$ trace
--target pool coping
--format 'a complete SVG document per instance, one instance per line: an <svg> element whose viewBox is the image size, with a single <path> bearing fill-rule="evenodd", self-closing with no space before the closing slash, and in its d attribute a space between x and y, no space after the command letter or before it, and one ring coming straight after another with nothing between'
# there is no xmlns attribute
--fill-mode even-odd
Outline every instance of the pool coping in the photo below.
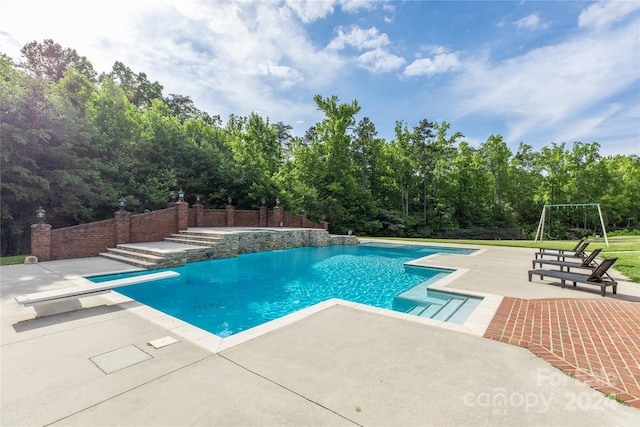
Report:
<svg viewBox="0 0 640 427"><path fill-rule="evenodd" d="M406 262L405 265L451 270L450 274L428 285L428 289L482 298L481 302L467 318L463 325L421 317L388 309L375 307L338 298L331 298L303 309L224 338L130 298L116 291L101 297L113 304L118 304L127 310L161 327L184 340L189 341L215 354L296 322L314 314L334 306L339 305L385 316L482 337L490 324L504 297L499 295L459 289L449 286L471 270L465 268L430 265L430 259L442 254L437 253ZM477 256L487 250L482 248L473 248L474 252L463 254L446 254L457 256ZM412 242L413 245L457 248L453 245L435 245L431 243ZM407 246L403 243L376 239L375 241ZM82 279L87 280L88 276L76 276L75 280ZM360 239L365 242L374 240ZM464 249L471 249L468 245Z"/></svg>

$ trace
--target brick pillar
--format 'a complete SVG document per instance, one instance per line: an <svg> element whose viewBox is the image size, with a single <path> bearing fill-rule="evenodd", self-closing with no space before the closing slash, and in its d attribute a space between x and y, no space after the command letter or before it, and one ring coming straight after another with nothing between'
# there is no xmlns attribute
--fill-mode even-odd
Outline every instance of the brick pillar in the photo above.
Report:
<svg viewBox="0 0 640 427"><path fill-rule="evenodd" d="M47 261L51 259L51 232L52 226L49 224L31 224L31 255L36 256L39 261Z"/></svg>
<svg viewBox="0 0 640 427"><path fill-rule="evenodd" d="M262 205L260 208L259 215L259 226L262 227L266 227L267 225L267 210L266 206Z"/></svg>
<svg viewBox="0 0 640 427"><path fill-rule="evenodd" d="M193 209L194 207L196 213L195 218L196 224L194 224L198 227L204 226L204 208L202 204L198 203L193 206Z"/></svg>
<svg viewBox="0 0 640 427"><path fill-rule="evenodd" d="M300 228L305 228L306 223L307 219L305 214L301 214L303 215L300 215Z"/></svg>
<svg viewBox="0 0 640 427"><path fill-rule="evenodd" d="M328 230L328 222L323 220L323 221L320 222L321 228L325 230Z"/></svg>
<svg viewBox="0 0 640 427"><path fill-rule="evenodd" d="M274 225L275 227L279 227L283 225L283 221L282 208L279 206L275 206L273 209L273 219Z"/></svg>
<svg viewBox="0 0 640 427"><path fill-rule="evenodd" d="M116 244L125 244L130 242L130 212L126 211L116 211L114 214L116 231L115 229Z"/></svg>
<svg viewBox="0 0 640 427"><path fill-rule="evenodd" d="M226 211L226 226L230 227L234 227L235 225L235 210L234 206L229 204L230 205L227 205L225 209Z"/></svg>
<svg viewBox="0 0 640 427"><path fill-rule="evenodd" d="M177 220L178 230L187 230L189 221L189 203L184 201L176 203L178 210L178 216Z"/></svg>

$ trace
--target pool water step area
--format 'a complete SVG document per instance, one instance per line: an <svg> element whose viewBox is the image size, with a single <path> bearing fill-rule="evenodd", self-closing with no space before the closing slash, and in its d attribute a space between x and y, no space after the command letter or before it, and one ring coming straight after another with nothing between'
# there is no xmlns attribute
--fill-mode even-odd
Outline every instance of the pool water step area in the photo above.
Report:
<svg viewBox="0 0 640 427"><path fill-rule="evenodd" d="M155 249L134 244L120 244L115 248L108 248L107 251L99 254L100 256L122 262L139 267L147 269L155 269L169 267L183 264L183 261L175 261L176 254L184 253L184 249L180 248L173 251L166 249ZM190 250L197 250L197 247L202 247L202 251L220 244L224 240L221 236L208 232L186 231L181 231L176 234L172 234L164 239L165 242L191 246Z"/></svg>
<svg viewBox="0 0 640 427"><path fill-rule="evenodd" d="M424 284L421 284L399 294L394 298L393 305L393 310L405 312L412 315L458 324L463 324L469 316L481 302L481 298L472 297L430 290L427 289Z"/></svg>

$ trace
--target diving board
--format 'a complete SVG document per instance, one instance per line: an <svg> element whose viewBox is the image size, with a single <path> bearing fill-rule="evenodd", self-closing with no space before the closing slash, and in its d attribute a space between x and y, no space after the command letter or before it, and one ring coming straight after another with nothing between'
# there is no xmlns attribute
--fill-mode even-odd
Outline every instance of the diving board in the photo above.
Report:
<svg viewBox="0 0 640 427"><path fill-rule="evenodd" d="M180 276L178 272L170 271L164 272L154 273L96 283L92 283L84 284L79 286L20 295L14 298L18 303L26 307L33 306L37 314L41 316L65 312L78 309L83 307L78 298L98 295L110 292L114 288Z"/></svg>

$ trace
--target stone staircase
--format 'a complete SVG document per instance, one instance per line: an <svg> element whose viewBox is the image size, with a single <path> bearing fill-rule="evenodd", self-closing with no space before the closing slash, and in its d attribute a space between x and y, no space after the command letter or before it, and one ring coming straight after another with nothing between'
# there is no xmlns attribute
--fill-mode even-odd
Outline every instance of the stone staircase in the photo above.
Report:
<svg viewBox="0 0 640 427"><path fill-rule="evenodd" d="M168 236L163 241L155 242L120 244L115 248L108 248L106 252L100 253L100 256L146 269L170 268L184 265L189 262L235 257L242 253L248 253L272 250L278 250L308 246L319 246L353 244L359 243L355 236L348 236L330 235L327 231L322 229L246 228L238 227L238 229L220 228L190 228Z"/></svg>
<svg viewBox="0 0 640 427"><path fill-rule="evenodd" d="M177 234L172 234L164 239L164 241L199 246L210 247L219 244L223 241L223 237L219 235L208 232L185 230L187 231L181 231Z"/></svg>
<svg viewBox="0 0 640 427"><path fill-rule="evenodd" d="M151 269L168 268L183 265L191 261L219 258L221 252L228 253L228 251L214 250L225 243L224 237L213 233L188 230L170 235L160 242L137 243L131 244L120 244L113 248L108 248L107 251L99 254L102 257L122 262L142 268Z"/></svg>

